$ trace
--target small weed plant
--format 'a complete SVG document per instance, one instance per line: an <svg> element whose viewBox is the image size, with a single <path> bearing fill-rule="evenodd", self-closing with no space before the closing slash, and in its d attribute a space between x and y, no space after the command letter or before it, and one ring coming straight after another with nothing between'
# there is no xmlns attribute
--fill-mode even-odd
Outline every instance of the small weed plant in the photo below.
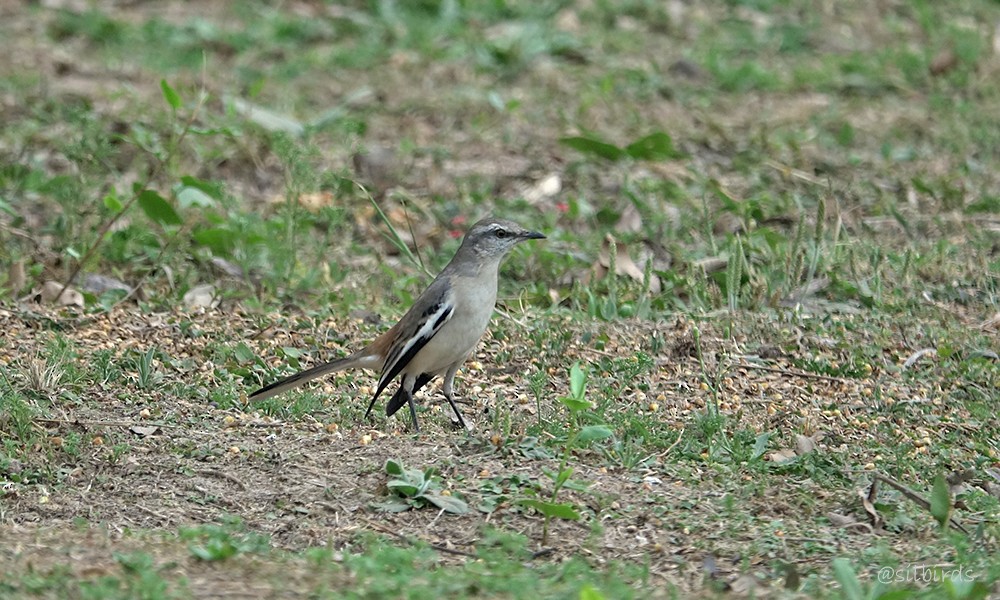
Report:
<svg viewBox="0 0 1000 600"><path fill-rule="evenodd" d="M401 512L414 508L433 506L453 514L463 514L469 511L467 502L453 496L446 490L442 490L440 482L435 476L433 469L423 470L405 467L400 463L391 459L386 461L385 470L390 479L386 485L395 496L377 506L382 509L391 512Z"/></svg>
<svg viewBox="0 0 1000 600"><path fill-rule="evenodd" d="M609 438L614 434L610 428L602 424L582 425L583 413L593 407L592 403L586 398L587 372L578 362L570 368L570 395L558 398L568 411L570 432L565 442L561 459L557 471L546 473L552 478L553 487L548 499L533 497L519 499L520 505L534 509L544 516L542 546L548 544L548 534L550 522L553 517L569 520L579 520L581 515L577 507L568 502L558 502L559 493L571 480L575 470L569 464L569 459L575 449L584 447L594 442Z"/></svg>

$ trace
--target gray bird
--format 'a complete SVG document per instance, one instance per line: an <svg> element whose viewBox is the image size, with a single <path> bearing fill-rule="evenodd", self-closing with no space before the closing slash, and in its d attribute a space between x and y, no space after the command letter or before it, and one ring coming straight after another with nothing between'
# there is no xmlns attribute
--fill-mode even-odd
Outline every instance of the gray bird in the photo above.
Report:
<svg viewBox="0 0 1000 600"><path fill-rule="evenodd" d="M444 375L443 392L463 429L467 426L454 400L453 383L457 371L472 353L486 329L495 307L500 263L516 244L526 240L546 238L543 234L528 230L511 221L487 217L472 226L452 260L418 298L399 322L363 349L348 356L316 366L271 384L253 393L250 400L266 399L330 373L353 368L379 370L381 374L376 391L365 413L367 419L380 394L393 379L402 374L399 387L387 404L387 415L392 416L406 403L409 407L414 429L420 431L412 395L438 375Z"/></svg>

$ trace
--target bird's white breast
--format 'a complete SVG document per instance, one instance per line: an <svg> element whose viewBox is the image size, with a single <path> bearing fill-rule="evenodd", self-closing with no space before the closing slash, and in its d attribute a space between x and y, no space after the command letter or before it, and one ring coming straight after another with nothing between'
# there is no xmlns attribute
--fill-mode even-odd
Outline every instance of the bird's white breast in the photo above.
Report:
<svg viewBox="0 0 1000 600"><path fill-rule="evenodd" d="M416 355L404 371L412 373L427 373L434 374L442 372L454 364L464 361L475 348L487 328L495 306L497 290L497 279L495 275L491 277L456 277L452 284L459 287L461 291L455 294L455 310L453 315L441 329Z"/></svg>

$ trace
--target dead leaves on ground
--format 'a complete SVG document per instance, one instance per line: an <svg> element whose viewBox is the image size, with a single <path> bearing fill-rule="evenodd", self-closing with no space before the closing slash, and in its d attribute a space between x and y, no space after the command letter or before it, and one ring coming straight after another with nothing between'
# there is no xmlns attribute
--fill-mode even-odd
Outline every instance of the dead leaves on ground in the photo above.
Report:
<svg viewBox="0 0 1000 600"><path fill-rule="evenodd" d="M826 435L822 432L816 432L811 436L807 436L800 434L795 435L795 448L782 448L767 455L769 460L777 464L787 463L816 450L818 442Z"/></svg>

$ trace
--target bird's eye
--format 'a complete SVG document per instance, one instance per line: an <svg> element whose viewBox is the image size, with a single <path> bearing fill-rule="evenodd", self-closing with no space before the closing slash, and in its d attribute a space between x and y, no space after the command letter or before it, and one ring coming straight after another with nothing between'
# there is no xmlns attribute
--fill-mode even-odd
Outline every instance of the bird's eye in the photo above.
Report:
<svg viewBox="0 0 1000 600"><path fill-rule="evenodd" d="M503 239L507 237L508 237L509 233L507 230L503 229L498 229L494 231L497 238Z"/></svg>

